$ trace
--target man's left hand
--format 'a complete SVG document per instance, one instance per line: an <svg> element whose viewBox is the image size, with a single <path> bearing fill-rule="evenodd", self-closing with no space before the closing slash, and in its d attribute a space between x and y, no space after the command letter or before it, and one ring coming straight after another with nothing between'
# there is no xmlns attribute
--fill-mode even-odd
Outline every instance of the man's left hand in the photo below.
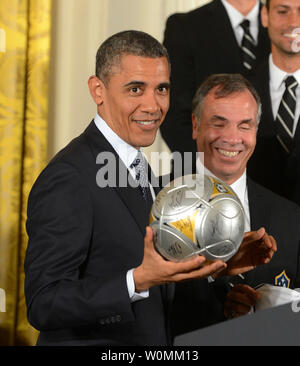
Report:
<svg viewBox="0 0 300 366"><path fill-rule="evenodd" d="M272 258L274 254L277 250L277 245L275 240L273 236L267 234L264 228L260 228L259 230L255 231L248 232L244 234L244 238L237 253L227 262L227 268L223 271L218 274L217 277L226 276L234 276L251 270L260 265L268 263Z"/></svg>

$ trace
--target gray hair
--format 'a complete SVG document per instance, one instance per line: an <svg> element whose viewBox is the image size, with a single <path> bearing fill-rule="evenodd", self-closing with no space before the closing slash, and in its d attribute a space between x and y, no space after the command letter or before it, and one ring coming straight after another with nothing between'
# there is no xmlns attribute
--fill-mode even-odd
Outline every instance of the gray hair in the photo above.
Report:
<svg viewBox="0 0 300 366"><path fill-rule="evenodd" d="M199 124L201 117L203 108L204 100L207 95L213 88L218 87L215 91L215 98L221 98L226 97L234 93L241 92L248 90L253 96L257 104L258 109L256 121L257 119L257 124L259 124L262 109L260 97L255 89L252 85L246 78L239 74L215 74L208 77L200 86L197 90L192 102L192 112L196 117Z"/></svg>
<svg viewBox="0 0 300 366"><path fill-rule="evenodd" d="M144 32L132 30L120 32L108 38L99 48L96 55L96 76L106 84L108 83L114 66L120 65L122 56L127 54L144 57L155 58L165 57L169 64L169 70L170 68L170 60L166 48L152 36Z"/></svg>

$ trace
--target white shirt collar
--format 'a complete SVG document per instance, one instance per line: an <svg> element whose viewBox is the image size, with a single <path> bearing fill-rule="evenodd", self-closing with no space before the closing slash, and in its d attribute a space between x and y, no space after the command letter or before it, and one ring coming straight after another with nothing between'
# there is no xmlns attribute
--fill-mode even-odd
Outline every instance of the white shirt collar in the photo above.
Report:
<svg viewBox="0 0 300 366"><path fill-rule="evenodd" d="M245 204L246 199L247 201L247 183L246 170L245 170L241 177L235 181L235 182L230 185L233 190L237 195L241 202L244 208ZM196 169L197 173L202 172L204 168L204 174L212 176L218 179L220 179L217 177L204 166L203 165L199 157L198 156L196 163Z"/></svg>
<svg viewBox="0 0 300 366"><path fill-rule="evenodd" d="M279 90L279 89L282 85L285 79L288 75L291 75L277 67L274 63L273 59L272 54L270 54L269 59L270 80L271 87L275 90ZM300 84L300 69L297 70L297 71L292 74L294 76L298 83L299 86Z"/></svg>
<svg viewBox="0 0 300 366"><path fill-rule="evenodd" d="M138 150L133 147L119 137L108 125L97 113L93 121L97 127L107 140L112 146L127 168L128 169L136 157Z"/></svg>
<svg viewBox="0 0 300 366"><path fill-rule="evenodd" d="M245 198L246 194L247 182L246 174L246 170L245 170L241 177L233 183L231 185L232 188L239 198L243 205L244 207Z"/></svg>
<svg viewBox="0 0 300 366"><path fill-rule="evenodd" d="M245 16L238 11L235 7L230 4L225 0L221 0L226 10L231 21L232 26L234 29L240 26L240 24L244 19L248 19L250 21L250 25L253 24L257 24L258 22L259 8L259 1L256 2L256 4L250 12Z"/></svg>
<svg viewBox="0 0 300 366"><path fill-rule="evenodd" d="M240 25L244 19L248 19L250 22L250 33L257 44L259 29L259 19L260 3L258 0L251 11L245 16L242 14L234 7L225 0L221 0L226 10L239 45L241 44L243 35L243 31Z"/></svg>

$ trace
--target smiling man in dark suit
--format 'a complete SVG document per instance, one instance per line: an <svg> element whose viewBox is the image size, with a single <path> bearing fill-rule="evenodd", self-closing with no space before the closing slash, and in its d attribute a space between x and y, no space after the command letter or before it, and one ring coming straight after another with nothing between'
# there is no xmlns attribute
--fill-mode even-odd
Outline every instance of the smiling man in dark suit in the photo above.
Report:
<svg viewBox="0 0 300 366"><path fill-rule="evenodd" d="M192 125L191 116L191 106L193 97L198 87L209 75L219 73L247 73L268 56L269 50L269 39L266 31L262 26L260 20L260 0L214 0L213 1L190 12L171 15L167 20L164 39L164 44L168 51L172 66L171 81L172 85L170 103L170 108L164 123L161 127L161 134L172 152L177 151L182 153L188 151L196 152L196 145L191 138Z"/></svg>
<svg viewBox="0 0 300 366"><path fill-rule="evenodd" d="M252 287L264 283L285 286L292 288L300 288L300 208L295 204L257 184L246 176L247 163L256 147L256 136L261 114L261 108L260 99L256 91L248 81L240 75L221 74L211 76L200 86L193 100L193 137L197 143L198 151L205 152L202 159L200 154L197 161L197 171L204 165L206 174L213 175L229 184L237 194L245 210L245 231L256 230L261 227L276 238L278 249L271 262L244 274L243 285L235 287L226 304L225 312L228 317L233 309L236 315L246 314L257 299L257 293ZM279 277L283 281L278 281Z"/></svg>
<svg viewBox="0 0 300 366"><path fill-rule="evenodd" d="M262 118L258 132L256 149L248 165L249 175L256 181L275 192L295 202L300 205L300 126L299 122L300 118L300 0L268 0L262 11L262 19L264 26L268 28L271 42L271 52L268 61L259 66L250 79L260 95L262 102Z"/></svg>
<svg viewBox="0 0 300 366"><path fill-rule="evenodd" d="M25 289L29 322L40 331L38 345L170 345L168 317L174 286L165 284L216 274L222 270L224 275L228 271L239 272L270 260L276 248L276 243L270 238L255 232L251 234L252 245L247 241L241 247L238 257L233 257L228 265L220 261L205 264L205 257L198 256L186 262L177 263L164 260L153 247L153 232L148 226L150 208L158 188L148 176L147 164L140 147L151 145L168 109L169 103L169 75L170 71L167 52L161 44L148 34L136 31L125 31L112 36L101 45L96 55L96 75L90 77L88 84L91 95L97 106L97 115L84 132L55 156L36 181L29 196L27 229L29 240L25 263ZM253 259L253 245L257 250Z"/></svg>

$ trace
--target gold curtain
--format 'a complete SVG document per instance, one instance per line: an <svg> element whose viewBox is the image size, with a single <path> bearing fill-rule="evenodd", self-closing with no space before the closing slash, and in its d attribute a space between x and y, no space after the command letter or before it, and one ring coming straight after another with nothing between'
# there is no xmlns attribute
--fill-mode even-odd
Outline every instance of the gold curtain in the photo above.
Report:
<svg viewBox="0 0 300 366"><path fill-rule="evenodd" d="M34 345L38 334L27 322L24 294L24 257L27 244L27 236L25 228L28 195L33 183L46 163L48 98L48 85L50 38L51 0L0 0L0 140L0 293L0 345Z"/></svg>

